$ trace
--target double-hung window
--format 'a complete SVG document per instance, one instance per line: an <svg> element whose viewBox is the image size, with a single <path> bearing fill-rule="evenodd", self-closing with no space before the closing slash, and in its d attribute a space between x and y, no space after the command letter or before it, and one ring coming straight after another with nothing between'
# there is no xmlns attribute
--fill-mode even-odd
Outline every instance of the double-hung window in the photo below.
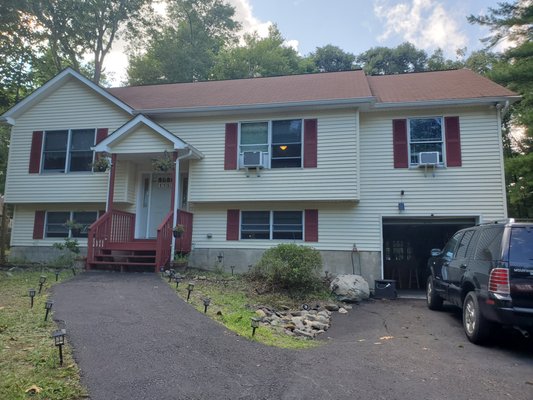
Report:
<svg viewBox="0 0 533 400"><path fill-rule="evenodd" d="M303 236L303 215L302 211L241 211L241 239L263 239L286 240L302 240Z"/></svg>
<svg viewBox="0 0 533 400"><path fill-rule="evenodd" d="M94 152L90 149L95 143L95 129L75 129L71 130L62 130L46 131L44 139L42 163L42 170L49 172L70 172L91 171L94 156Z"/></svg>
<svg viewBox="0 0 533 400"><path fill-rule="evenodd" d="M444 140L443 135L443 117L425 117L423 118L413 118L409 119L409 140L410 162L411 165L418 165L419 161L420 153L429 152L438 153L438 163L441 164L444 162L443 147Z"/></svg>
<svg viewBox="0 0 533 400"><path fill-rule="evenodd" d="M261 152L263 156L263 160L267 160L268 164L264 167L277 168L295 168L302 167L302 119L294 119L292 120L282 120L259 122L242 122L240 125L240 142L239 151L241 160L245 152Z"/></svg>
<svg viewBox="0 0 533 400"><path fill-rule="evenodd" d="M69 237L74 238L88 238L88 229L91 224L97 220L97 211L62 211L56 212L48 211L46 214L45 237L52 238L65 238Z"/></svg>

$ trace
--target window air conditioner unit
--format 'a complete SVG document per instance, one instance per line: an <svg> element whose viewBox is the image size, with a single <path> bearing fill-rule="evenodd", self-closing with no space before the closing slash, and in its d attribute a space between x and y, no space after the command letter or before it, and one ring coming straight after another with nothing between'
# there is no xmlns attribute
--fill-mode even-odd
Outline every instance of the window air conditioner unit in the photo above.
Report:
<svg viewBox="0 0 533 400"><path fill-rule="evenodd" d="M433 166L433 167L439 164L439 159L440 153L438 152L420 152L419 155L419 166L422 167Z"/></svg>
<svg viewBox="0 0 533 400"><path fill-rule="evenodd" d="M259 151L250 151L246 152L243 152L242 155L242 164L241 164L243 168L263 168L264 166L263 153Z"/></svg>

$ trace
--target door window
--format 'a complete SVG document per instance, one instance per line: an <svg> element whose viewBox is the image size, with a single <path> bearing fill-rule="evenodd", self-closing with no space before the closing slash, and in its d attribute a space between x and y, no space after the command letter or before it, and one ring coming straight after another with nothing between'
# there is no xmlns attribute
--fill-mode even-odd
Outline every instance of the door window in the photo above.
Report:
<svg viewBox="0 0 533 400"><path fill-rule="evenodd" d="M467 250L471 241L474 231L470 230L465 232L460 242L455 255L455 258L465 258L466 256Z"/></svg>

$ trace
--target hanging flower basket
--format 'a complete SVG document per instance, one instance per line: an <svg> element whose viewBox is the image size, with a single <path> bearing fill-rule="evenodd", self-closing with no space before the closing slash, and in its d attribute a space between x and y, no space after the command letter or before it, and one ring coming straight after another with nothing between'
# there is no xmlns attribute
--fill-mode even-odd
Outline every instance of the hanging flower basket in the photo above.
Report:
<svg viewBox="0 0 533 400"><path fill-rule="evenodd" d="M156 159L152 159L152 166L154 171L161 172L166 172L172 170L174 166L174 162L170 156L167 152L164 152L163 156L159 158Z"/></svg>
<svg viewBox="0 0 533 400"><path fill-rule="evenodd" d="M185 231L185 226L181 224L177 224L173 229L173 234L174 238L180 238Z"/></svg>

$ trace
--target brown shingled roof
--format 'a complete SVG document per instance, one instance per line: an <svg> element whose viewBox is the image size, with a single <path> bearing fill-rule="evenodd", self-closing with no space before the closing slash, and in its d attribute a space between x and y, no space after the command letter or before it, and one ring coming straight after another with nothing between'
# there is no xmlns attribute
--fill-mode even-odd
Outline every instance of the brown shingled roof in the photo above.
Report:
<svg viewBox="0 0 533 400"><path fill-rule="evenodd" d="M491 97L517 96L515 93L467 69L454 70L379 76L371 76L367 77L372 92L378 103L421 102L425 101L473 99Z"/></svg>
<svg viewBox="0 0 533 400"><path fill-rule="evenodd" d="M366 76L361 70L351 71L230 80L123 87L107 89L110 93L137 110L178 109L182 110L204 108L232 107L328 101L363 100L375 97L377 103L406 103L445 100L458 100L517 96L513 92L467 69L377 76Z"/></svg>
<svg viewBox="0 0 533 400"><path fill-rule="evenodd" d="M109 92L137 110L158 109L236 106L298 102L329 100L344 100L366 98L372 96L365 76L362 70L333 73L309 74L259 78L172 84L153 85L130 87L114 88L108 89Z"/></svg>

